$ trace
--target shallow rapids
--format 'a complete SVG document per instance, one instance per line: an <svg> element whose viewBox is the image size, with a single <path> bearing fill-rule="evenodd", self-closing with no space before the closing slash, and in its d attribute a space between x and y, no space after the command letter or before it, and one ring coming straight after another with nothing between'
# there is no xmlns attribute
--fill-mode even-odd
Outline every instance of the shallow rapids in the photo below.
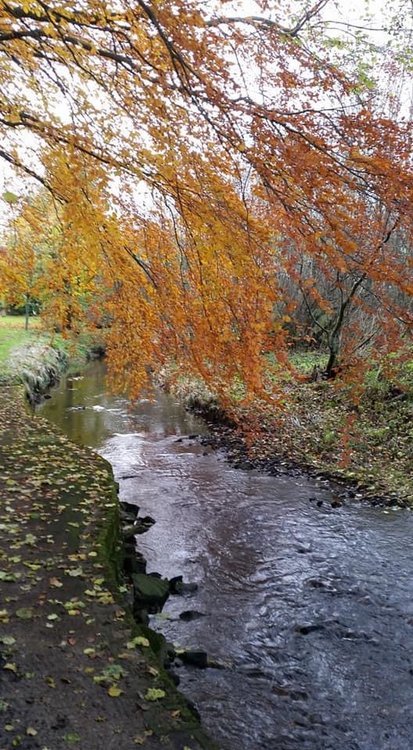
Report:
<svg viewBox="0 0 413 750"><path fill-rule="evenodd" d="M413 515L410 511L364 507L354 503L332 509L328 485L304 478L275 477L232 469L221 455L184 436L205 432L205 427L172 399L161 393L156 403L143 399L131 411L126 400L105 391L104 367L98 362L80 379L67 378L42 407L42 414L58 425L73 440L91 446L111 462L120 485L120 498L140 505L142 515L154 516L156 523L139 541L139 547L148 562L148 572L157 571L167 578L179 575L200 585L196 593L170 597L161 615L153 616L151 624L176 645L204 649L222 668L179 667L180 689L196 704L206 728L224 750L411 750L413 744ZM198 615L189 621L180 618L180 613L190 610Z"/></svg>

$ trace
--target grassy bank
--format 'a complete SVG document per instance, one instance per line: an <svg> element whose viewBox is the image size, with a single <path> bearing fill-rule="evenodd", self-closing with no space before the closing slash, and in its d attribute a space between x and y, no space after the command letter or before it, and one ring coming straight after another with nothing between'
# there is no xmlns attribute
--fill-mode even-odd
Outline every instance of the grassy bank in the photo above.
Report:
<svg viewBox="0 0 413 750"><path fill-rule="evenodd" d="M30 318L29 330L25 330L25 320L23 316L0 316L0 384L6 385L22 383L25 387L30 400L34 401L57 381L65 371L76 372L82 369L91 357L104 351L104 343L101 337L97 337L96 332L83 332L74 340L64 339L61 335L44 331L38 318Z"/></svg>
<svg viewBox="0 0 413 750"><path fill-rule="evenodd" d="M194 750L211 745L151 651L147 638L140 638L119 584L119 511L113 476L109 465L92 451L72 444L44 420L28 413L24 406L21 387L3 387L0 391L0 651L0 750L42 748L65 749L71 746L89 750L99 747L126 750L142 745L150 750Z"/></svg>
<svg viewBox="0 0 413 750"><path fill-rule="evenodd" d="M4 377L8 374L9 376L13 375L12 369L11 356L14 350L27 347L40 341L44 342L45 337L40 328L39 320L35 318L31 319L29 330L25 331L25 320L23 316L0 316L0 370Z"/></svg>
<svg viewBox="0 0 413 750"><path fill-rule="evenodd" d="M245 408L234 398L230 411L237 435L243 443L243 452L249 460L264 464L273 461L298 465L358 485L364 496L393 498L403 504L413 505L413 364L407 363L390 374L383 369L374 368L366 374L364 386L359 398L354 399L354 389L342 383L329 381L311 382L307 380L296 381L286 375L279 404L256 402ZM206 407L207 411L215 404L209 391L200 384L190 380L182 379L174 386L178 395L186 400L189 406ZM294 354L294 363L305 376L323 361L317 354Z"/></svg>

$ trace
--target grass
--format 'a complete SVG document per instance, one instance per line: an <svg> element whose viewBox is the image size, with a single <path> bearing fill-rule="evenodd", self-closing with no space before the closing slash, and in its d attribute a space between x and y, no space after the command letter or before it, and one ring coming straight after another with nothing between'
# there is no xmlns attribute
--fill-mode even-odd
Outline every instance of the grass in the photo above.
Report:
<svg viewBox="0 0 413 750"><path fill-rule="evenodd" d="M33 343L37 343L40 341L44 343L47 338L45 334L40 327L40 322L38 318L31 318L29 324L29 330L25 331L25 320L24 316L0 316L0 371L9 371L10 367L10 357L13 350L24 347Z"/></svg>
<svg viewBox="0 0 413 750"><path fill-rule="evenodd" d="M3 380L13 376L19 368L19 363L37 356L36 351L43 347L50 347L62 353L69 361L69 370L74 372L82 369L92 354L100 354L104 348L103 336L95 331L86 329L74 339L65 338L60 334L48 332L43 327L39 317L31 317L29 323L29 329L25 331L25 316L0 316L0 376Z"/></svg>
<svg viewBox="0 0 413 750"><path fill-rule="evenodd" d="M25 316L1 316L0 321L0 385L15 383L23 383L31 401L36 401L39 396L60 379L63 372L68 370L71 374L79 372L83 369L90 357L102 354L103 347L102 337L96 338L96 332L85 330L73 339L65 338L60 334L48 332L43 328L39 318L30 318L29 330L25 330Z"/></svg>
<svg viewBox="0 0 413 750"><path fill-rule="evenodd" d="M321 370L322 370L326 367L328 359L328 355L329 354L317 351L296 351L291 354L290 359L292 365L302 374L306 375L310 374L315 366Z"/></svg>

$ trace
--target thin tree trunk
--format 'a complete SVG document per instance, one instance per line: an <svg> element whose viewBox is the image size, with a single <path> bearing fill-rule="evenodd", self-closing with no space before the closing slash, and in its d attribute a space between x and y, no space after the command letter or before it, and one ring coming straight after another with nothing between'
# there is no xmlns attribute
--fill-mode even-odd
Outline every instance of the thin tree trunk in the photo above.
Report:
<svg viewBox="0 0 413 750"><path fill-rule="evenodd" d="M27 293L25 296L25 330L27 331L29 327L29 296Z"/></svg>

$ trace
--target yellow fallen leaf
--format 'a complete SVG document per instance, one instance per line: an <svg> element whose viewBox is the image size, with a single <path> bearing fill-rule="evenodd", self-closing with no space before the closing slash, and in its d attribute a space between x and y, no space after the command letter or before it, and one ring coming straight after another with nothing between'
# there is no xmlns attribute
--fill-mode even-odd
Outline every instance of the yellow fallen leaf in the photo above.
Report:
<svg viewBox="0 0 413 750"><path fill-rule="evenodd" d="M115 685L111 685L108 689L108 695L111 697L119 697L122 693L123 692L119 687Z"/></svg>
<svg viewBox="0 0 413 750"><path fill-rule="evenodd" d="M17 667L15 663L6 663L3 668L5 670L11 671L15 673L17 672Z"/></svg>

